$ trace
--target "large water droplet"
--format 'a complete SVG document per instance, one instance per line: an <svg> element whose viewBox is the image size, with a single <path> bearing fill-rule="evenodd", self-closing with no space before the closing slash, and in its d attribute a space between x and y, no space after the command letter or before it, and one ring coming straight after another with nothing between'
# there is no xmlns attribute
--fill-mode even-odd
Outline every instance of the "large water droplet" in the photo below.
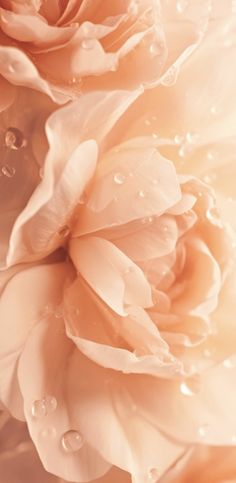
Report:
<svg viewBox="0 0 236 483"><path fill-rule="evenodd" d="M90 50L94 48L95 44L95 39L89 38L87 38L82 41L81 45L83 49Z"/></svg>
<svg viewBox="0 0 236 483"><path fill-rule="evenodd" d="M80 450L83 445L84 441L82 436L78 431L74 430L69 430L62 436L61 443L63 448L65 452L74 452Z"/></svg>
<svg viewBox="0 0 236 483"><path fill-rule="evenodd" d="M23 133L17 128L11 127L6 131L5 136L5 144L7 148L17 150L26 146L27 143L25 139Z"/></svg>
<svg viewBox="0 0 236 483"><path fill-rule="evenodd" d="M126 178L125 175L119 172L117 172L116 174L115 172L114 178L114 182L119 185L121 185L125 182Z"/></svg>
<svg viewBox="0 0 236 483"><path fill-rule="evenodd" d="M1 169L3 175L9 178L12 178L14 176L16 171L14 167L8 165L4 165Z"/></svg>

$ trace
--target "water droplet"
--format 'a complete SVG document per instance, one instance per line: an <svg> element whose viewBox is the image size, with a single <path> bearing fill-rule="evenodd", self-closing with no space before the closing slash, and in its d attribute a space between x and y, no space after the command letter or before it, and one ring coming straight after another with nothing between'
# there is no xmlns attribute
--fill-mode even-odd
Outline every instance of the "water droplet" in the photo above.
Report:
<svg viewBox="0 0 236 483"><path fill-rule="evenodd" d="M183 395L186 396L190 397L195 395L199 392L200 388L199 378L192 378L190 379L188 379L180 384L180 390Z"/></svg>
<svg viewBox="0 0 236 483"><path fill-rule="evenodd" d="M12 178L14 176L16 171L14 167L8 165L4 165L1 169L3 175L9 178Z"/></svg>
<svg viewBox="0 0 236 483"><path fill-rule="evenodd" d="M219 216L219 212L217 208L215 207L211 207L213 208L209 208L206 212L206 217L210 222L214 224L219 225L220 218Z"/></svg>
<svg viewBox="0 0 236 483"><path fill-rule="evenodd" d="M159 138L158 137L158 134L154 132L152 134L152 138L155 139Z"/></svg>
<svg viewBox="0 0 236 483"><path fill-rule="evenodd" d="M45 416L49 413L51 413L55 411L57 407L57 401L55 397L51 396L47 396L43 398L44 399L34 401L31 412L32 412L33 417L38 418L44 417Z"/></svg>
<svg viewBox="0 0 236 483"><path fill-rule="evenodd" d="M50 427L43 429L41 433L42 436L46 438L51 438L55 437L57 433L55 428L53 427Z"/></svg>
<svg viewBox="0 0 236 483"><path fill-rule="evenodd" d="M81 45L83 49L90 50L94 48L95 44L95 39L89 38L87 38L82 41Z"/></svg>
<svg viewBox="0 0 236 483"><path fill-rule="evenodd" d="M216 175L214 174L207 174L203 176L203 181L208 184L209 184L213 183L216 178Z"/></svg>
<svg viewBox="0 0 236 483"><path fill-rule="evenodd" d="M170 87L174 85L176 83L179 72L179 68L175 65L172 65L164 75L161 81L161 84L164 86Z"/></svg>
<svg viewBox="0 0 236 483"><path fill-rule="evenodd" d="M22 132L18 129L13 127L9 127L5 134L5 144L7 148L17 150L26 146L27 143Z"/></svg>
<svg viewBox="0 0 236 483"><path fill-rule="evenodd" d="M151 121L148 119L145 120L145 125L150 126L151 125Z"/></svg>
<svg viewBox="0 0 236 483"><path fill-rule="evenodd" d="M62 436L61 443L63 448L65 452L74 452L80 450L83 445L84 440L82 436L78 431L74 430L69 430Z"/></svg>
<svg viewBox="0 0 236 483"><path fill-rule="evenodd" d="M56 318L62 318L63 314L63 311L61 306L59 305L60 306L56 307L54 314Z"/></svg>
<svg viewBox="0 0 236 483"><path fill-rule="evenodd" d="M212 106L210 109L210 113L215 116L216 115L218 114L219 110L216 106Z"/></svg>
<svg viewBox="0 0 236 483"><path fill-rule="evenodd" d="M157 468L151 468L148 473L148 477L151 483L152 482L154 483L159 479L160 475L159 470L158 472Z"/></svg>
<svg viewBox="0 0 236 483"><path fill-rule="evenodd" d="M156 40L155 42L151 43L149 49L149 50L151 57L156 57L154 56L160 55L161 51L161 46Z"/></svg>
<svg viewBox="0 0 236 483"><path fill-rule="evenodd" d="M114 177L114 182L119 185L121 185L125 182L126 178L125 175L119 172L115 174Z"/></svg>
<svg viewBox="0 0 236 483"><path fill-rule="evenodd" d="M198 430L198 433L200 437L204 438L207 434L209 428L209 424L206 423L206 424L201 425Z"/></svg>
<svg viewBox="0 0 236 483"><path fill-rule="evenodd" d="M175 135L174 140L175 144L180 145L183 141L184 137L180 135L176 134L178 135Z"/></svg>
<svg viewBox="0 0 236 483"><path fill-rule="evenodd" d="M176 8L178 13L182 14L187 9L188 5L188 1L186 0L178 0L176 4Z"/></svg>
<svg viewBox="0 0 236 483"><path fill-rule="evenodd" d="M32 406L32 416L36 418L40 418L46 416L47 412L46 405L44 399L40 400L35 400Z"/></svg>
<svg viewBox="0 0 236 483"><path fill-rule="evenodd" d="M70 231L70 228L66 225L62 227L58 232L59 236L63 238L65 238L69 235Z"/></svg>
<svg viewBox="0 0 236 483"><path fill-rule="evenodd" d="M39 173L40 178L43 179L44 173L44 169L42 168L40 168Z"/></svg>
<svg viewBox="0 0 236 483"><path fill-rule="evenodd" d="M199 135L197 133L191 132L187 132L186 137L186 139L187 143L191 144L195 144L199 139Z"/></svg>
<svg viewBox="0 0 236 483"><path fill-rule="evenodd" d="M139 190L138 193L138 197L141 198L145 198L146 196L146 192L143 190Z"/></svg>
<svg viewBox="0 0 236 483"><path fill-rule="evenodd" d="M216 156L216 155L215 151L211 150L210 149L207 153L207 159L210 161L214 160Z"/></svg>
<svg viewBox="0 0 236 483"><path fill-rule="evenodd" d="M151 216L147 217L144 217L141 221L142 224L149 224L153 222L153 217Z"/></svg>
<svg viewBox="0 0 236 483"><path fill-rule="evenodd" d="M228 369L231 369L236 367L236 356L234 356L236 355L232 356L228 358L223 361L223 366Z"/></svg>
<svg viewBox="0 0 236 483"><path fill-rule="evenodd" d="M185 158L188 154L189 153L189 149L187 145L185 144L183 144L180 148L178 152L178 153L181 158Z"/></svg>

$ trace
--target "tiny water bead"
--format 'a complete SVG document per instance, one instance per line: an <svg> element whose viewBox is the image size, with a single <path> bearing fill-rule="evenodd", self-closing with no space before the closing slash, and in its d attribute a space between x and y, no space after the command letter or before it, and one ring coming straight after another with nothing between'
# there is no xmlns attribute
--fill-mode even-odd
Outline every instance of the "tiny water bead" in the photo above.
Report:
<svg viewBox="0 0 236 483"><path fill-rule="evenodd" d="M2 174L7 177L10 178L11 178L15 175L16 169L13 167L8 165L4 165L1 169Z"/></svg>
<svg viewBox="0 0 236 483"><path fill-rule="evenodd" d="M234 355L224 360L223 363L224 368L228 369L232 369L236 367L236 355Z"/></svg>
<svg viewBox="0 0 236 483"><path fill-rule="evenodd" d="M64 451L68 453L75 452L79 450L83 446L84 442L84 440L82 436L78 431L74 430L70 430L65 433L64 434L61 439L61 444Z"/></svg>
<svg viewBox="0 0 236 483"><path fill-rule="evenodd" d="M178 0L176 4L176 6L177 12L181 14L185 12L187 8L189 3L188 0Z"/></svg>
<svg viewBox="0 0 236 483"><path fill-rule="evenodd" d="M82 41L81 45L83 49L90 50L94 48L95 44L95 39L91 38L87 38Z"/></svg>
<svg viewBox="0 0 236 483"><path fill-rule="evenodd" d="M142 190L139 190L137 194L139 198L143 198L142 199L146 197L146 192L145 191L141 189Z"/></svg>
<svg viewBox="0 0 236 483"><path fill-rule="evenodd" d="M55 428L53 427L48 427L44 429L41 432L41 436L45 438L54 438L56 436L57 432Z"/></svg>
<svg viewBox="0 0 236 483"><path fill-rule="evenodd" d="M136 0L132 0L128 8L128 13L133 16L137 16L139 9L139 2Z"/></svg>
<svg viewBox="0 0 236 483"><path fill-rule="evenodd" d="M202 438L206 437L209 429L209 425L210 424L206 423L202 425L201 425L198 430L198 433L201 438Z"/></svg>
<svg viewBox="0 0 236 483"><path fill-rule="evenodd" d="M180 385L180 392L185 396L189 397L194 396L199 392L200 388L200 383L198 379L199 378L192 378L182 382Z"/></svg>
<svg viewBox="0 0 236 483"><path fill-rule="evenodd" d="M162 50L162 48L163 44L162 44L157 41L153 42L152 42L149 47L149 52L151 57L155 57L161 54Z"/></svg>
<svg viewBox="0 0 236 483"><path fill-rule="evenodd" d="M57 407L57 401L55 397L51 396L47 396L40 400L35 400L32 406L32 416L36 418L40 418L46 416L46 415L55 411Z"/></svg>
<svg viewBox="0 0 236 483"><path fill-rule="evenodd" d="M126 180L126 176L122 173L118 172L116 173L115 173L114 177L114 181L117 185L121 185L124 184L125 180Z"/></svg>
<svg viewBox="0 0 236 483"><path fill-rule="evenodd" d="M5 143L6 147L10 149L17 150L22 148L26 146L27 143L22 132L17 128L13 127L9 127L11 128L8 128L5 134Z"/></svg>

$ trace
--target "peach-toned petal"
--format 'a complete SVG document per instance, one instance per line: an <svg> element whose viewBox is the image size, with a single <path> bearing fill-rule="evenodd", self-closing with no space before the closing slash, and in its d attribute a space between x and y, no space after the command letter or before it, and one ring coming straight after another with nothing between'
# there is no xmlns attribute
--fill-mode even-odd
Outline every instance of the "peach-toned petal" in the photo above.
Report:
<svg viewBox="0 0 236 483"><path fill-rule="evenodd" d="M19 86L25 86L30 88L34 88L46 94L54 101L59 104L65 103L68 98L59 91L58 92L51 88L45 80L41 78L35 66L25 54L24 52L14 47L0 46L0 74L8 80L11 84Z"/></svg>
<svg viewBox="0 0 236 483"><path fill-rule="evenodd" d="M72 239L70 243L70 254L77 270L89 284L98 295L116 312L121 315L126 315L126 305L139 305L142 307L147 307L152 305L151 288L142 271L137 265L109 241L98 237L88 237L81 239Z"/></svg>
<svg viewBox="0 0 236 483"><path fill-rule="evenodd" d="M166 468L181 454L184 448L172 442L160 433L157 428L136 409L136 402L129 394L129 384L131 379L140 376L127 376L101 368L84 358L79 352L75 351L70 361L69 371L67 381L67 394L70 414L74 423L80 427L88 442L98 449L105 459L125 470L130 472L138 483L145 483L150 481L150 469L156 469L157 474L161 475ZM76 378L76 374L81 373L82 370L84 378ZM143 387L139 385L139 391L143 391Z"/></svg>
<svg viewBox="0 0 236 483"><path fill-rule="evenodd" d="M8 282L1 295L0 311L1 315L0 333L1 373L0 398L13 414L22 417L22 399L19 391L17 379L17 372L18 360L24 346L26 340L32 328L43 316L44 311L47 312L47 307L51 305L56 307L59 302L61 294L66 278L71 276L70 267L64 264L58 264L56 265L44 265L20 271L13 276ZM9 332L12 334L9 339Z"/></svg>
<svg viewBox="0 0 236 483"><path fill-rule="evenodd" d="M9 265L23 258L38 259L42 254L42 249L51 251L64 243L64 237L58 236L55 232L64 228L75 207L94 172L97 152L94 139L101 144L107 134L139 92L132 92L118 91L109 93L96 92L86 95L78 101L72 103L52 114L46 125L47 136L50 147L45 162L43 179L33 194L26 207L18 217L12 231L7 261ZM31 233L39 229L40 219L46 221L53 213L54 227L44 226L40 239L40 249L33 246L34 241L31 240ZM91 114L91 107L94 103L96 107ZM88 157L87 163L84 163L84 157ZM78 170L78 162L82 166ZM68 139L64 143L64 137ZM62 229L62 235L66 232ZM84 139L88 141L83 144Z"/></svg>
<svg viewBox="0 0 236 483"><path fill-rule="evenodd" d="M86 233L93 232L97 230L127 223L131 221L154 215L160 215L166 210L178 202L181 196L179 185L174 168L171 162L161 156L154 147L137 148L134 139L132 142L119 146L106 154L103 159L99 164L91 195L81 213L80 217L74 230L76 236Z"/></svg>
<svg viewBox="0 0 236 483"><path fill-rule="evenodd" d="M65 391L65 384L67 377L67 365L72 356L73 350L73 343L66 337L62 318L51 315L35 327L28 339L20 359L18 372L20 385L24 400L24 410L30 434L36 447L45 469L67 480L78 482L89 481L103 475L110 468L110 464L105 462L93 445L89 445L81 427L75 426L75 422L72 420ZM42 416L33 410L35 401L39 404L45 397L53 398L53 404L46 415ZM72 450L66 451L68 441L63 442L63 437L69 431L75 430L81 438L81 443L75 448L72 444ZM28 372L29 363L31 368L31 378Z"/></svg>
<svg viewBox="0 0 236 483"><path fill-rule="evenodd" d="M158 424L159 428L171 437L186 443L198 443L216 445L234 445L235 431L236 423L234 414L234 409L236 398L234 389L235 385L235 367L232 363L231 367L224 365L217 366L207 371L201 379L188 379L177 382L165 381L152 378L140 376L140 387L142 387L142 391L131 381L129 386L133 399L142 409L151 422Z"/></svg>

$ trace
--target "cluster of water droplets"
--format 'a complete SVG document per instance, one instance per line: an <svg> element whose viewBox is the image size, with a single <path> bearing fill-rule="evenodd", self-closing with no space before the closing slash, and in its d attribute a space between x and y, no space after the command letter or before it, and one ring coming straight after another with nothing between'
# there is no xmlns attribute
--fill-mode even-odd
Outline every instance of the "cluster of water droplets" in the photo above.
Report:
<svg viewBox="0 0 236 483"><path fill-rule="evenodd" d="M32 405L31 412L34 419L41 419L47 416L56 411L58 405L57 400L54 396L47 396L39 400L35 400ZM67 453L75 452L82 448L84 442L84 438L77 430L71 429L62 434L60 440L62 449ZM53 427L47 427L42 430L42 437L55 437L57 433L56 429Z"/></svg>
<svg viewBox="0 0 236 483"><path fill-rule="evenodd" d="M7 158L10 151L17 151L27 146L27 141L24 136L23 134L18 128L14 127L9 127L6 131L4 137L4 146L7 150L6 154L5 159ZM14 166L12 166L9 164L4 162L3 166L1 168L1 174L8 178L12 178L15 174L16 170Z"/></svg>

